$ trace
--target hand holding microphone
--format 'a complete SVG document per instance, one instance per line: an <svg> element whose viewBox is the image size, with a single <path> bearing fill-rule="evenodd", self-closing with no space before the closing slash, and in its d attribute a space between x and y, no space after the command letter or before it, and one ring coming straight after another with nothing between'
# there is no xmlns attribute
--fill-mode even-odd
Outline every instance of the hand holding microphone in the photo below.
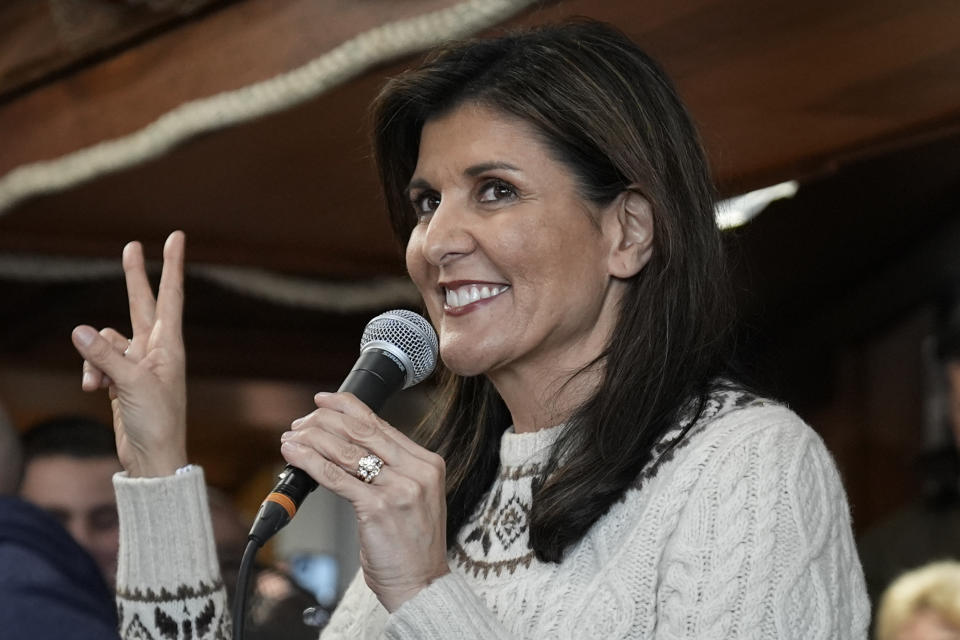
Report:
<svg viewBox="0 0 960 640"><path fill-rule="evenodd" d="M422 316L403 309L386 312L376 317L367 324L361 339L361 355L339 389L340 392L351 393L374 412L379 411L387 398L395 392L419 384L433 372L438 354L438 341L433 328ZM317 486L317 482L305 472L289 464L280 475L278 483L262 504L249 535L260 547L293 517L307 495ZM383 462L377 455L369 453L356 461L355 474L366 482L372 482L381 469Z"/></svg>
<svg viewBox="0 0 960 640"><path fill-rule="evenodd" d="M361 551L361 563L366 581L388 611L393 611L435 579L449 572L446 559L446 509L445 464L440 456L421 447L377 416L373 408L362 401L365 396L377 409L392 389L398 389L400 384L392 377L397 366L393 349L376 346L372 339L363 346L364 352L338 394L320 393L315 398L317 410L293 422L291 430L282 435L281 453L292 466L304 471L319 484L350 501L356 512ZM425 333L427 348L414 347L414 353L431 352L430 360L436 360L436 336L424 319L409 312L390 312L372 320L366 333L382 331L379 321L396 313L407 314L403 323L423 327L414 332ZM380 463L371 466L367 479L362 478L363 461L372 457ZM417 374L414 365L413 385L430 373ZM385 355L376 355L367 351L382 348ZM406 338L394 345L417 343ZM407 354L412 363L419 358ZM283 477L275 492L285 483Z"/></svg>

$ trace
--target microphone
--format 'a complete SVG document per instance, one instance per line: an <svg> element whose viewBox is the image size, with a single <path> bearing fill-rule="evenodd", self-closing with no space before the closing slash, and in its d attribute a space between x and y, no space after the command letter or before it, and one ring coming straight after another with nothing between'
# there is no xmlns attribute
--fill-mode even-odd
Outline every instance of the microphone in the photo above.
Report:
<svg viewBox="0 0 960 640"><path fill-rule="evenodd" d="M379 411L388 397L398 390L411 387L425 380L434 371L438 353L438 339L430 323L421 316L411 311L401 309L386 312L374 318L366 325L360 344L361 354L338 390L351 392L375 412ZM261 546L292 519L303 500L317 486L317 482L301 469L288 465L279 475L278 483L263 502L248 536Z"/></svg>

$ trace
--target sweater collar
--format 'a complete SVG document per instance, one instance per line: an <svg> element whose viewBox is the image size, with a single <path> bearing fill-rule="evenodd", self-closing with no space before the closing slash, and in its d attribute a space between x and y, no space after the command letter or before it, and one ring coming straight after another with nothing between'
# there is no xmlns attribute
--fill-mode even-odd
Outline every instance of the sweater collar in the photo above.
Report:
<svg viewBox="0 0 960 640"><path fill-rule="evenodd" d="M512 425L502 434L500 446L500 464L505 467L518 467L531 464L542 464L548 459L551 447L563 432L565 424L527 433L516 434Z"/></svg>

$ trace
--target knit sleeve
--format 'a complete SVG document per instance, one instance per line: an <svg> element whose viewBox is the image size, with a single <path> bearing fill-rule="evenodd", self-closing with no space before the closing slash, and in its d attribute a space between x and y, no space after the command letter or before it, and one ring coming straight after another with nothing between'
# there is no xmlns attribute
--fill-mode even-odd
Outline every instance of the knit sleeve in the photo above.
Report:
<svg viewBox="0 0 960 640"><path fill-rule="evenodd" d="M666 543L659 569L656 639L698 638L865 639L870 614L862 571L854 545L847 502L839 474L821 439L795 415L782 407L770 406L741 412L710 426L696 438L695 451L673 481L679 492L686 492L676 525Z"/></svg>
<svg viewBox="0 0 960 640"><path fill-rule="evenodd" d="M117 576L117 599L121 638L192 638L196 640L231 638L231 633L226 594L221 578L215 547L203 473L195 466L186 472L173 476L157 478L130 478L118 473L114 478L120 521L120 551Z"/></svg>

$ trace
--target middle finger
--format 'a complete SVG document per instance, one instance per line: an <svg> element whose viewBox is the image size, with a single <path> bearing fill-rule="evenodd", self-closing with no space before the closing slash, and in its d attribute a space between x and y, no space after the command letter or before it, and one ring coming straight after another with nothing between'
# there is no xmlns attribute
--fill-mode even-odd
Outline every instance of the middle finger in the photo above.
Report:
<svg viewBox="0 0 960 640"><path fill-rule="evenodd" d="M314 398L315 404L321 409L329 409L375 425L380 432L408 453L424 462L429 463L433 454L417 444L394 427L380 418L366 405L352 394L348 393L334 393L322 392L316 394Z"/></svg>
<svg viewBox="0 0 960 640"><path fill-rule="evenodd" d="M369 455L370 450L345 440L334 434L320 429L307 428L296 431L288 431L281 436L281 442L293 442L313 449L328 460L352 475L357 475L360 460Z"/></svg>

